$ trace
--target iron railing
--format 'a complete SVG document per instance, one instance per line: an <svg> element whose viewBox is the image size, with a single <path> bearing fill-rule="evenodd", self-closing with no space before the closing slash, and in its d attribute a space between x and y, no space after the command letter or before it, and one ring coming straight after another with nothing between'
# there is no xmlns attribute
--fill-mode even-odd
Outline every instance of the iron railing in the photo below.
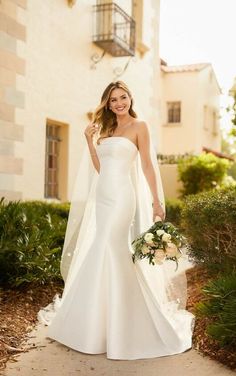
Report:
<svg viewBox="0 0 236 376"><path fill-rule="evenodd" d="M135 52L135 21L121 8L115 3L106 3L94 5L95 27L95 32L93 36L93 42L105 51L113 56L119 57L120 56L134 56Z"/></svg>

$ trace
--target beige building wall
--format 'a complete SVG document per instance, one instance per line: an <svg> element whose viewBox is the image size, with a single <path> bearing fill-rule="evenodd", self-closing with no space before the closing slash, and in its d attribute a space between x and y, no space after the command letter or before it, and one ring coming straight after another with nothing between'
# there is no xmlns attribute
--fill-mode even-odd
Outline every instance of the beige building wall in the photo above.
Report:
<svg viewBox="0 0 236 376"><path fill-rule="evenodd" d="M161 141L161 153L165 155L191 153L198 154L202 152L204 147L217 151L221 151L221 137L219 125L219 106L220 90L213 70L211 64L197 64L193 65L170 67L162 64L162 69L161 90L162 94L161 101L161 123L162 123L160 135ZM164 164L160 166L162 176L164 191L167 198L179 198L182 184L178 179L178 172L176 164ZM177 123L168 123L168 102L181 102L181 121Z"/></svg>
<svg viewBox="0 0 236 376"><path fill-rule="evenodd" d="M24 53L26 38L26 25L27 0L1 0L0 3L0 197L5 197L9 199L18 199L23 196L22 191L16 182L22 182L24 170L23 169L23 160L22 147L24 139L24 125L23 117L25 110L25 67L26 65Z"/></svg>
<svg viewBox="0 0 236 376"><path fill-rule="evenodd" d="M103 51L92 42L92 36L94 32L94 21L93 6L96 0L82 0L76 1L73 7L69 7L66 0L39 0L29 1L26 9L26 2L18 0L17 15L23 23L27 36L26 45L22 37L18 48L21 58L16 57L16 65L20 64L19 72L14 72L19 68L14 68L12 75L9 79L11 87L24 93L24 99L20 102L19 93L14 93L21 105L16 110L9 108L9 117L2 120L12 127L16 127L17 136L15 138L22 140L13 151L16 140L9 140L9 147L5 143L5 148L10 155L3 158L15 158L14 169L14 181L5 179L1 189L7 188L14 195L17 191L23 199L44 199L45 169L46 123L59 124L62 130L61 135L61 154L60 158L59 195L61 200L70 199L73 185L85 140L83 133L85 128L89 121L87 115L91 111L98 105L103 89L113 80L122 79L129 85L134 97L135 109L141 118L147 121L156 140L160 125L160 118L157 104L160 99L160 67L155 64L159 59L159 0L145 0L145 9L143 0L127 1L118 0L119 5L129 12L137 17L138 23L137 49L135 57L113 57L106 53L99 63L93 64L95 55L101 56ZM13 4L11 0L2 0L0 7L4 4ZM4 111L13 105L4 102ZM13 42L8 38L4 43L8 46ZM24 142L22 130L24 126ZM13 167L9 165L8 171ZM1 91L1 96L6 95Z"/></svg>
<svg viewBox="0 0 236 376"><path fill-rule="evenodd" d="M162 123L161 132L162 146L161 150L163 154L173 154L194 153L199 154L204 146L219 151L221 146L221 137L219 127L219 101L220 91L212 68L210 64L201 64L196 66L162 67L162 96L161 113ZM168 123L167 108L167 102L181 101L181 119L180 123Z"/></svg>
<svg viewBox="0 0 236 376"><path fill-rule="evenodd" d="M197 148L199 151L202 147L206 147L217 151L221 151L221 143L220 120L220 90L217 82L215 76L214 71L210 65L199 72L199 90L201 94L198 99L199 112L201 117L200 117L199 121L201 125L199 133Z"/></svg>
<svg viewBox="0 0 236 376"><path fill-rule="evenodd" d="M171 199L175 199L180 197L181 193L180 192L183 186L181 181L178 180L178 173L177 164L160 164L160 171L162 179L164 194L165 192L165 198Z"/></svg>

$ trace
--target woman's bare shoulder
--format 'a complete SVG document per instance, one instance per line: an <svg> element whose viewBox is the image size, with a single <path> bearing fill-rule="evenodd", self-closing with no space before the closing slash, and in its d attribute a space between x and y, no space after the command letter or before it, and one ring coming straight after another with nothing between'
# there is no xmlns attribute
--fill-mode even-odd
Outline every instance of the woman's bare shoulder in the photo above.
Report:
<svg viewBox="0 0 236 376"><path fill-rule="evenodd" d="M144 120L136 119L135 118L134 124L136 128L136 132L139 134L144 134L142 133L148 132L148 128L147 124Z"/></svg>

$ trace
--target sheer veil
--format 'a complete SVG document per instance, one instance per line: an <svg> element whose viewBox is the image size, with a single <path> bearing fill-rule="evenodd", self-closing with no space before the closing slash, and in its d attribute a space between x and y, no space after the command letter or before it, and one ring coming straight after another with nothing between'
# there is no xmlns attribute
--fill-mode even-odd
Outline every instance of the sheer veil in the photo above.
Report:
<svg viewBox="0 0 236 376"><path fill-rule="evenodd" d="M95 208L96 190L96 186L99 174L95 170L91 161L87 145L85 145L74 186L71 202L71 206L68 221L63 249L61 261L61 272L65 285L61 300L57 295L54 300L54 304L49 305L45 311L41 310L38 316L40 321L49 324L53 316L52 311L57 309L56 306L60 304L69 289L81 266L87 254L96 232ZM159 306L167 314L174 319L173 312L184 309L186 304L186 284L185 271L189 266L188 261L180 259L180 264L176 273L175 268L175 263L167 261L161 265L155 266L149 265L146 260L139 261L134 264L135 269L144 295L148 295L154 304ZM140 156L138 152L131 171L131 176L136 195L136 209L134 218L130 228L130 242L143 232L147 230L153 224L152 215L152 196L147 182L142 170ZM156 155L156 151L151 141L150 152L153 165L155 170L158 190L158 195L165 208L165 200L163 190L162 181Z"/></svg>

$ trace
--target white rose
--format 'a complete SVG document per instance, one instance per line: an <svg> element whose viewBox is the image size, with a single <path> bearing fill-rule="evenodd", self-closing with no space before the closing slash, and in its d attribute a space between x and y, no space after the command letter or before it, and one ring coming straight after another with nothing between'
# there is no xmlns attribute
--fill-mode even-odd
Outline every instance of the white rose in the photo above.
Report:
<svg viewBox="0 0 236 376"><path fill-rule="evenodd" d="M171 239L171 235L167 233L164 233L162 237L162 240L166 242L170 241Z"/></svg>
<svg viewBox="0 0 236 376"><path fill-rule="evenodd" d="M148 254L150 252L149 248L145 245L143 245L141 250L142 252L142 254Z"/></svg>
<svg viewBox="0 0 236 376"><path fill-rule="evenodd" d="M159 237L160 236L164 234L165 232L166 231L159 229L161 230L157 230L156 233Z"/></svg>
<svg viewBox="0 0 236 376"><path fill-rule="evenodd" d="M167 256L170 257L177 257L175 256L179 253L177 248L175 244L170 242L171 243L167 243L166 252Z"/></svg>
<svg viewBox="0 0 236 376"><path fill-rule="evenodd" d="M144 237L144 238L147 243L152 243L152 238L153 240L154 236L152 233L146 233Z"/></svg>

